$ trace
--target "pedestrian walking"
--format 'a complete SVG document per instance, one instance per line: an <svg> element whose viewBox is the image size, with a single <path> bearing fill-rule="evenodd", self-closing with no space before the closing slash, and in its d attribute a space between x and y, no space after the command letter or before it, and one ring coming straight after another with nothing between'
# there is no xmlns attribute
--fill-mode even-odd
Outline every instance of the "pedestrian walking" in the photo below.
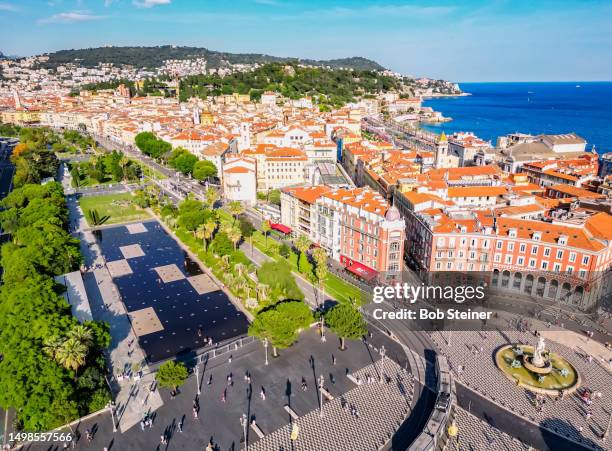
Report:
<svg viewBox="0 0 612 451"><path fill-rule="evenodd" d="M180 421L177 426L179 432L182 433L183 431L182 427L183 427L182 421Z"/></svg>
<svg viewBox="0 0 612 451"><path fill-rule="evenodd" d="M145 421L143 420L141 420L140 423L141 430L144 431L145 429Z"/></svg>
<svg viewBox="0 0 612 451"><path fill-rule="evenodd" d="M224 404L226 401L226 389L224 389L222 393L221 400Z"/></svg>
<svg viewBox="0 0 612 451"><path fill-rule="evenodd" d="M198 410L196 406L194 406L192 410L192 412L194 420L197 420L198 418Z"/></svg>
<svg viewBox="0 0 612 451"><path fill-rule="evenodd" d="M260 391L260 395L261 399L265 401L266 397L266 395L264 387L262 387Z"/></svg>
<svg viewBox="0 0 612 451"><path fill-rule="evenodd" d="M335 355L332 354L332 364L335 365L336 365L336 359Z"/></svg>
<svg viewBox="0 0 612 451"><path fill-rule="evenodd" d="M212 379L213 379L212 375L210 375L208 380L207 385L211 385L212 383Z"/></svg>

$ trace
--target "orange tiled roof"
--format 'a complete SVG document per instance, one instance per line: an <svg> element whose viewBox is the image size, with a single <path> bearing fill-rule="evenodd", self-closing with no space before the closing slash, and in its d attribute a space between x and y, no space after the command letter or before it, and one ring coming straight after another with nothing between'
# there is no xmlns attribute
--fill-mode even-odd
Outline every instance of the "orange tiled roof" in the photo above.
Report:
<svg viewBox="0 0 612 451"><path fill-rule="evenodd" d="M509 229L516 229L518 237L524 239L532 239L534 231L541 232L541 237L540 241L546 243L558 243L559 237L564 234L568 238L567 245L571 247L594 251L599 251L605 247L602 243L591 236L585 229L567 226L534 220L526 220L501 217L497 219L497 234L501 236L508 235ZM600 224L596 223L595 228Z"/></svg>

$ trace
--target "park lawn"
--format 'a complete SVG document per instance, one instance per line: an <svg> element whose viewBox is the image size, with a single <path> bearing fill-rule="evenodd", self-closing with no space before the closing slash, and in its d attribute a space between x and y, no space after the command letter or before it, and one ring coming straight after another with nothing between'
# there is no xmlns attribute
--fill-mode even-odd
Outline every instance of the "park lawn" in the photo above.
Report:
<svg viewBox="0 0 612 451"><path fill-rule="evenodd" d="M354 301L359 306L365 304L365 298L361 290L357 287L343 280L334 274L328 274L325 280L324 285L325 291L340 302L350 302Z"/></svg>
<svg viewBox="0 0 612 451"><path fill-rule="evenodd" d="M132 203L133 196L129 193L118 193L114 194L95 196L84 196L80 198L79 202L82 209L86 216L86 212L92 209L97 210L100 216L109 216L108 220L104 222L104 225L150 219L149 213Z"/></svg>

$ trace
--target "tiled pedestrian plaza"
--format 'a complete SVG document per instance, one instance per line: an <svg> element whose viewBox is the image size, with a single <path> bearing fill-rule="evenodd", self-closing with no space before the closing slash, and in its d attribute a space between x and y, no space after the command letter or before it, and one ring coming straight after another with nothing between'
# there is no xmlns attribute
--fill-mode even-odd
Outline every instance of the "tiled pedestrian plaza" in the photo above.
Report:
<svg viewBox="0 0 612 451"><path fill-rule="evenodd" d="M128 311L141 345L149 361L154 362L179 354L193 351L204 346L204 338L211 337L215 343L227 340L246 333L248 323L245 317L207 275L186 254L156 221L148 221L141 224L124 225L101 230L96 233L110 272Z"/></svg>

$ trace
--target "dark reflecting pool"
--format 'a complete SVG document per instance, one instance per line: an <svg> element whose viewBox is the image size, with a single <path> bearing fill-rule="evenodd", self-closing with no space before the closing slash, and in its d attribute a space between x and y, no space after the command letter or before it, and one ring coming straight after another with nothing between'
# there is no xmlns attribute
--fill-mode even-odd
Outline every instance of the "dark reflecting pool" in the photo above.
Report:
<svg viewBox="0 0 612 451"><path fill-rule="evenodd" d="M246 334L248 323L243 313L238 310L221 290L198 294L186 277L201 275L202 270L166 232L157 221L144 221L145 232L131 234L124 225L100 230L96 235L107 263L125 259L119 247L139 244L145 255L126 259L133 273L113 278L128 312L135 312L149 307L154 309L164 330L139 336L140 343L146 354L149 361L154 362L180 354L185 354L205 346L204 337L211 337L215 343ZM182 274L180 280L164 283L154 268L172 264L176 265Z"/></svg>

